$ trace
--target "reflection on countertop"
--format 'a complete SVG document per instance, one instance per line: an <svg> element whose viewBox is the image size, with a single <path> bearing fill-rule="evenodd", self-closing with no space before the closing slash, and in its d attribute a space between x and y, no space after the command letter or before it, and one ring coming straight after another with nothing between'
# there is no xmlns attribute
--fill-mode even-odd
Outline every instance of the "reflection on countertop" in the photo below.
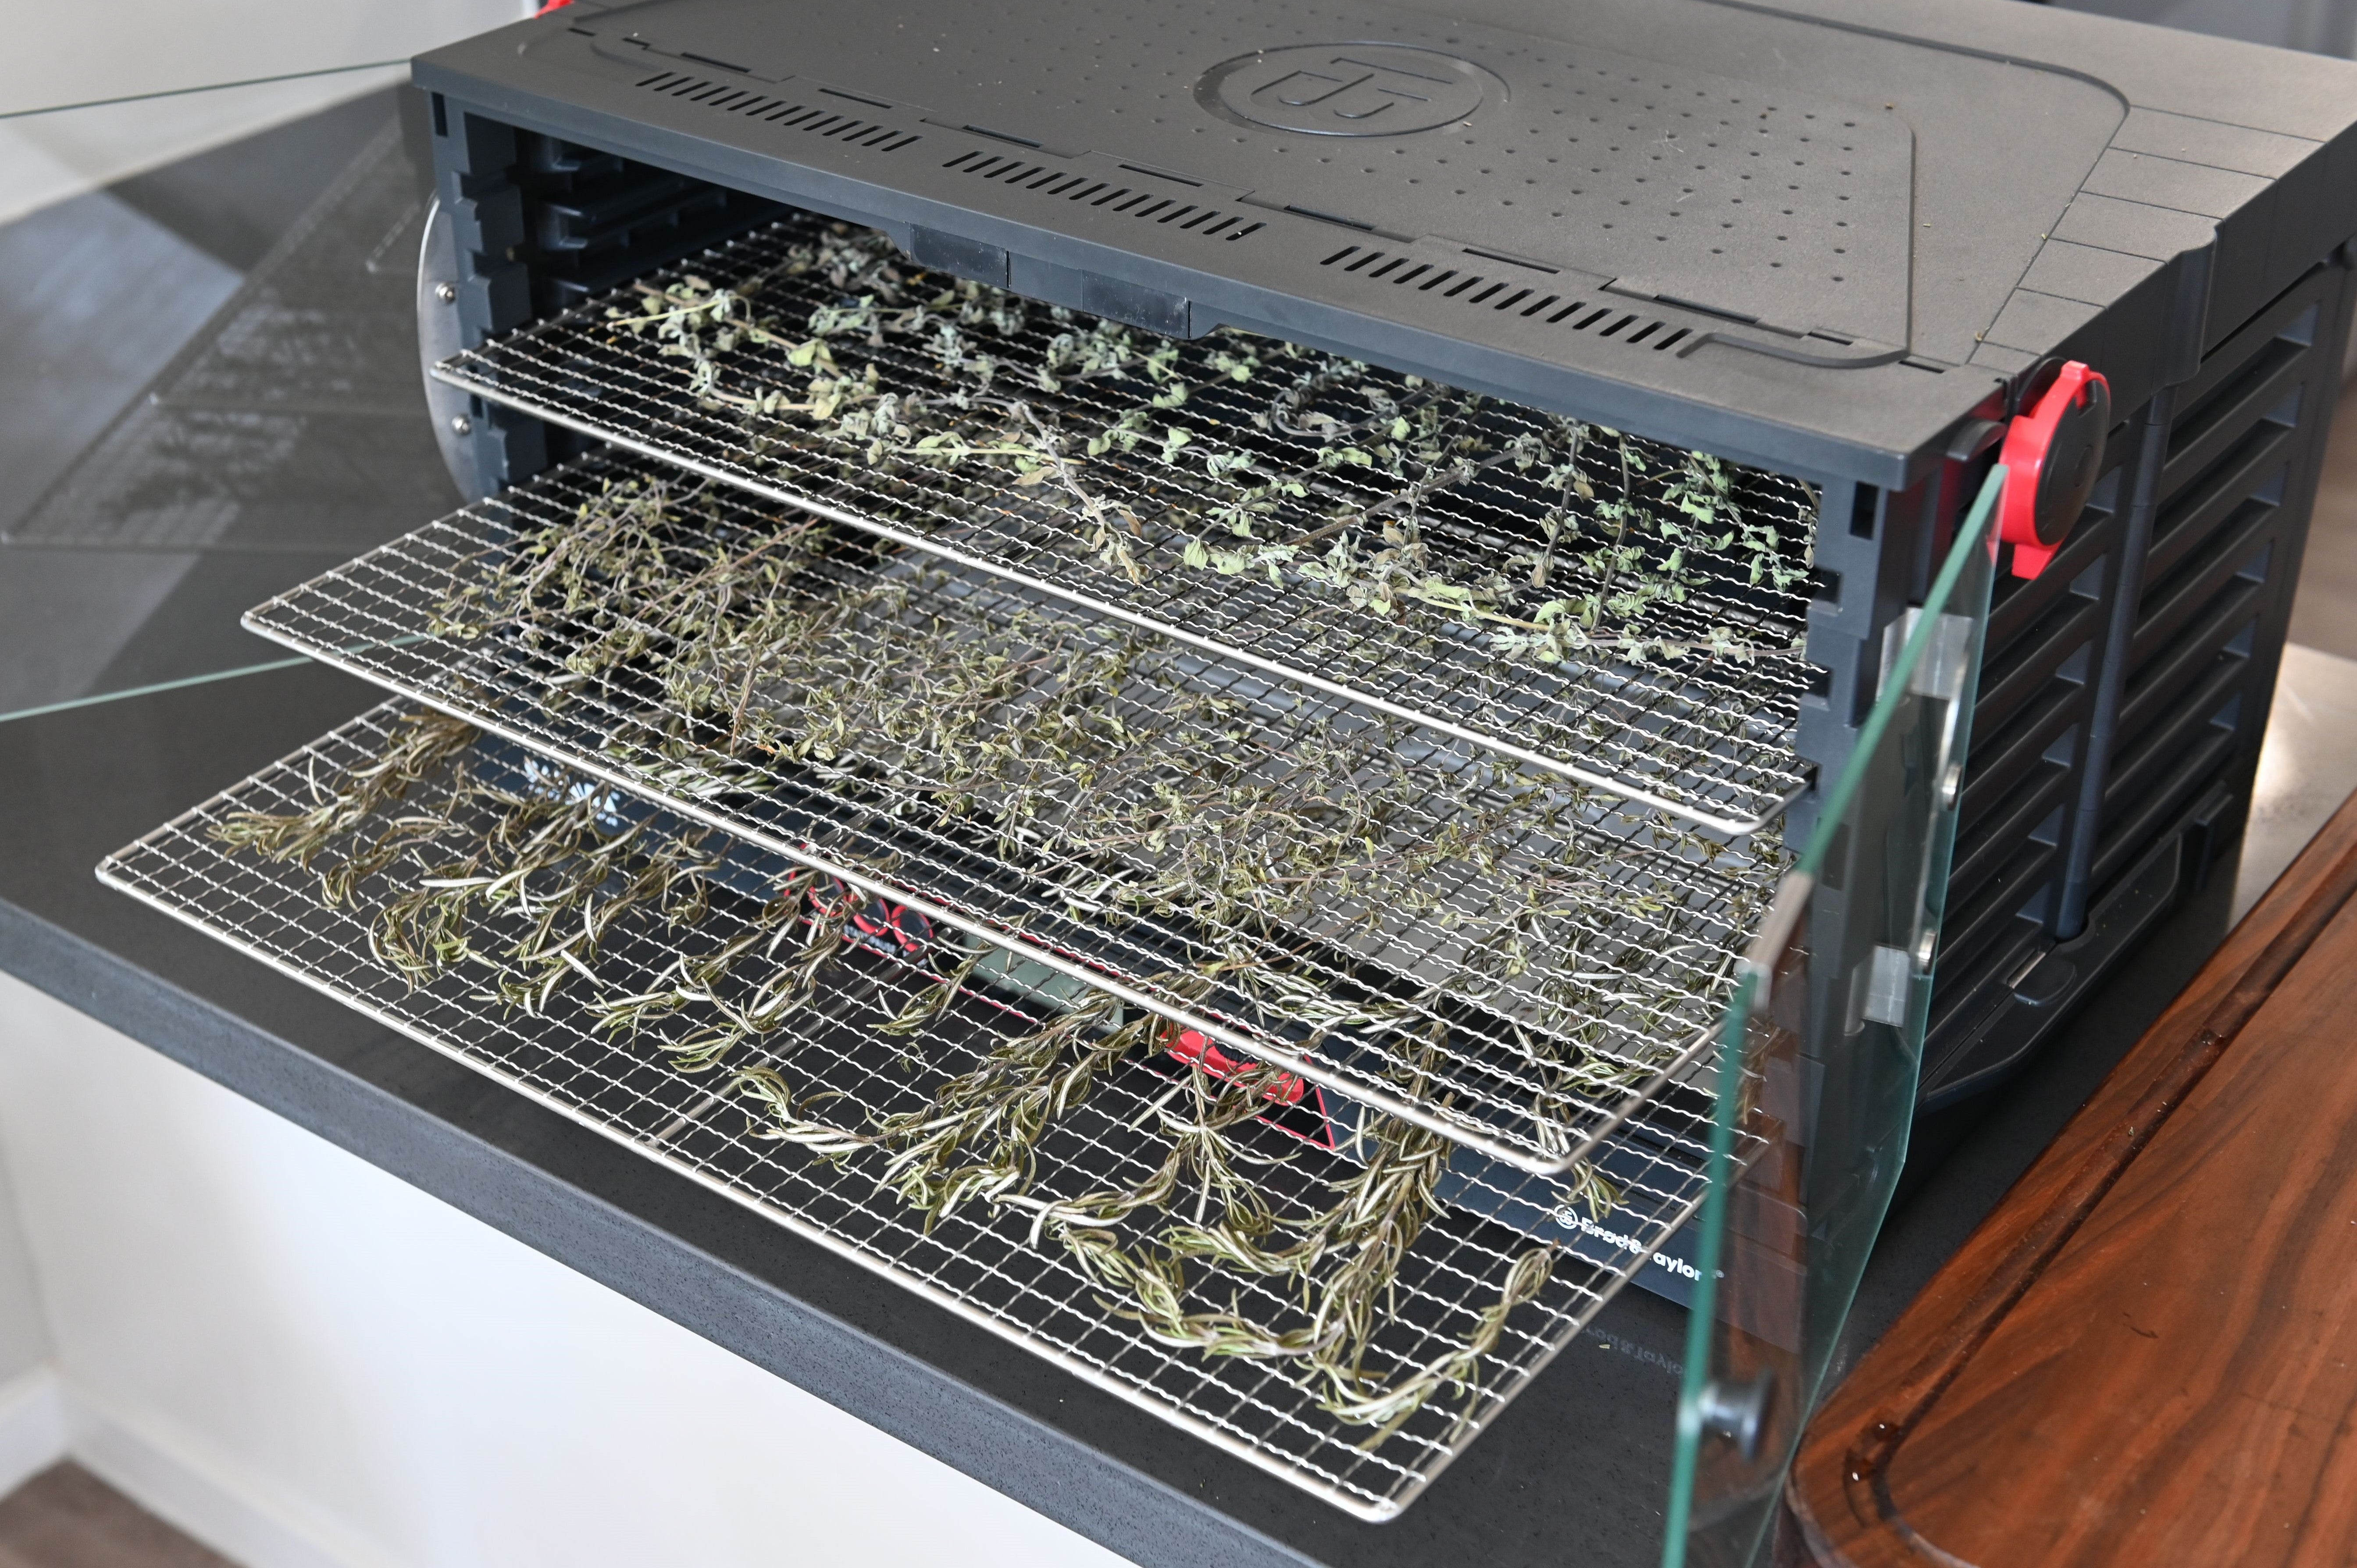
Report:
<svg viewBox="0 0 2357 1568"><path fill-rule="evenodd" d="M2293 643L2286 648L2253 789L2253 801L2235 879L2232 917L2240 919L2357 785L2357 660Z"/></svg>

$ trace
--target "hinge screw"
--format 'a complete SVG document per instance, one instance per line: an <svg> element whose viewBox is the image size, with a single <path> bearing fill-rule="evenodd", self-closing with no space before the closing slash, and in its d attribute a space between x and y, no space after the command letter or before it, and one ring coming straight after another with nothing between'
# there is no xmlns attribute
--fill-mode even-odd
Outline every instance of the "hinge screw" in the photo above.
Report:
<svg viewBox="0 0 2357 1568"><path fill-rule="evenodd" d="M453 415L450 424L451 428L455 434L463 436L471 434L471 422L466 414Z"/></svg>
<svg viewBox="0 0 2357 1568"><path fill-rule="evenodd" d="M1767 1433L1774 1400L1775 1381L1773 1372L1764 1369L1748 1383L1731 1384L1713 1379L1705 1383L1696 1403L1703 1427L1730 1441L1746 1461L1756 1457Z"/></svg>
<svg viewBox="0 0 2357 1568"><path fill-rule="evenodd" d="M444 281L435 284L433 292L436 299L445 304L455 303L458 292L457 287L452 282Z"/></svg>

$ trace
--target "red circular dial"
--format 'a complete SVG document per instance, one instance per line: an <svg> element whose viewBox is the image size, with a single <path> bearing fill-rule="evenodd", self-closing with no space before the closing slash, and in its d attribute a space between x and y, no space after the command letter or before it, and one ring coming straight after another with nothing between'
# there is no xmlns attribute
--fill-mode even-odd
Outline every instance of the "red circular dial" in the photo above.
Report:
<svg viewBox="0 0 2357 1568"><path fill-rule="evenodd" d="M2012 570L2017 576L2034 577L2041 574L2082 512L2099 474L2111 418L2108 381L2082 362L2065 363L2046 389L2009 426L1999 460L2009 469L2007 486L1999 505L1999 539L2013 545Z"/></svg>

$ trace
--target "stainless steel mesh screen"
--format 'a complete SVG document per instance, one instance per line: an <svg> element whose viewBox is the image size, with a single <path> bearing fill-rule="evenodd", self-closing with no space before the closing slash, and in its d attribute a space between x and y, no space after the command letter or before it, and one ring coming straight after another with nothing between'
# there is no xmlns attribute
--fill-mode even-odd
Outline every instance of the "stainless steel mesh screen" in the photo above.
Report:
<svg viewBox="0 0 2357 1568"><path fill-rule="evenodd" d="M323 900L318 872L226 849L215 830L240 811L298 812L317 803L327 782L383 751L401 709L383 706L109 857L102 879L1091 1380L1362 1518L1385 1519L1403 1508L1569 1338L1698 1201L1707 1121L1700 1097L1642 1106L1605 1147L1620 1194L1609 1225L1631 1248L1558 1241L1551 1277L1534 1299L1514 1309L1480 1367L1475 1397L1436 1401L1380 1443L1334 1419L1285 1367L1168 1348L1116 1311L1070 1258L1033 1241L1029 1209L968 1202L932 1224L881 1187L867 1153L831 1161L764 1135L764 1119L667 1058L662 1036L630 1037L597 1028L565 992L529 1015L486 1002L480 976L464 964L414 986L371 950L371 926L394 889L436 865L447 848L425 836L339 906ZM920 1103L926 1084L1032 1022L1016 1004L976 993L913 1043L877 1033L915 980L905 962L853 947L817 997L762 1043L766 1058L816 1091L835 1093L844 1118ZM1458 1208L1426 1225L1410 1252L1370 1368L1382 1376L1423 1364L1465 1337L1527 1238ZM1168 1146L1150 1109L1187 1075L1159 1057L1116 1072L1043 1144L1031 1193L1069 1196L1150 1170ZM687 945L726 941L751 904L733 890L778 875L786 863L743 845L732 848L708 917L685 933L649 918L611 931L599 955L616 985L657 983ZM1342 1157L1268 1127L1271 1204L1295 1213L1345 1167ZM1279 1320L1298 1309L1286 1292L1222 1275L1240 1306ZM658 816L653 831L683 832L686 825Z"/></svg>
<svg viewBox="0 0 2357 1568"><path fill-rule="evenodd" d="M1806 787L1789 741L1808 677L1801 658L1815 498L1797 480L1744 472L1717 512L1683 478L1695 456L1637 441L1580 468L1579 436L1544 414L1320 356L1270 364L1248 385L1232 379L1239 356L1295 351L1229 333L1192 343L1103 342L1084 319L996 294L952 309L880 260L855 273L813 251L825 226L797 219L444 362L435 374L484 398L1066 598L1244 663L1735 834L1757 831ZM1641 578L1657 585L1566 648L1550 599L1612 606ZM1418 424L1419 457L1383 446L1386 421ZM1523 459L1570 444L1573 470ZM683 336L630 328L666 312ZM821 328L824 358L789 339ZM1740 530L1696 520L1741 515Z"/></svg>
<svg viewBox="0 0 2357 1568"><path fill-rule="evenodd" d="M1501 764L1493 756L1010 588L1001 580L869 544L713 486L666 514L684 578L728 550L758 555L799 526L801 556L775 550L780 598L817 607L828 637L865 662L922 635L933 650L1004 646L1010 664L1056 665L1077 647L1121 673L1119 689L1081 693L1056 712L1119 728L1123 740L1078 760L1039 739L1042 688L1028 677L995 689L991 713L958 737L973 749L1030 746L1039 765L995 771L998 792L942 776L957 757L877 734L827 731L825 710L790 714L825 743L805 756L736 746L722 725L679 723L677 634L627 593L573 594L558 605L473 604L491 629L458 640L435 634L437 613L628 489L661 481L659 467L593 460L450 517L260 607L247 624L271 637L756 843L891 897L1200 1028L1215 1038L1536 1172L1561 1172L1702 1054L1750 929L1771 896L1781 860L1767 839L1727 844ZM1347 855L1298 898L1231 896L1224 884L1283 880L1286 827L1258 838L1254 812L1290 800L1354 823ZM627 665L591 664L584 650L620 634L640 653ZM733 670L696 675L738 692Z"/></svg>

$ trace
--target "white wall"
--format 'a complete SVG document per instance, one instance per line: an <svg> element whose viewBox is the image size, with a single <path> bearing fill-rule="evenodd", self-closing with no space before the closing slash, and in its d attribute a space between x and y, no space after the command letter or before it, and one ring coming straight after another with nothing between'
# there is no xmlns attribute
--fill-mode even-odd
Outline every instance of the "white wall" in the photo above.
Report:
<svg viewBox="0 0 2357 1568"><path fill-rule="evenodd" d="M1113 1554L8 977L0 975L0 1143L54 1344L62 1441L112 1481L252 1568L374 1564L425 1568L822 1564L1118 1568Z"/></svg>
<svg viewBox="0 0 2357 1568"><path fill-rule="evenodd" d="M0 1157L0 1496L52 1462L67 1442L49 1364L51 1342L5 1159Z"/></svg>
<svg viewBox="0 0 2357 1568"><path fill-rule="evenodd" d="M389 5L369 0L76 0L71 4L16 4L7 6L8 47L0 52L0 114L375 62L399 59L533 13L526 0L405 0Z"/></svg>
<svg viewBox="0 0 2357 1568"><path fill-rule="evenodd" d="M0 118L0 225L63 199L253 134L407 78L405 69L344 74L155 99L93 108Z"/></svg>
<svg viewBox="0 0 2357 1568"><path fill-rule="evenodd" d="M27 1249L22 1233L12 1184L8 1181L5 1164L0 1164L0 1388L9 1387L48 1358L50 1343Z"/></svg>

